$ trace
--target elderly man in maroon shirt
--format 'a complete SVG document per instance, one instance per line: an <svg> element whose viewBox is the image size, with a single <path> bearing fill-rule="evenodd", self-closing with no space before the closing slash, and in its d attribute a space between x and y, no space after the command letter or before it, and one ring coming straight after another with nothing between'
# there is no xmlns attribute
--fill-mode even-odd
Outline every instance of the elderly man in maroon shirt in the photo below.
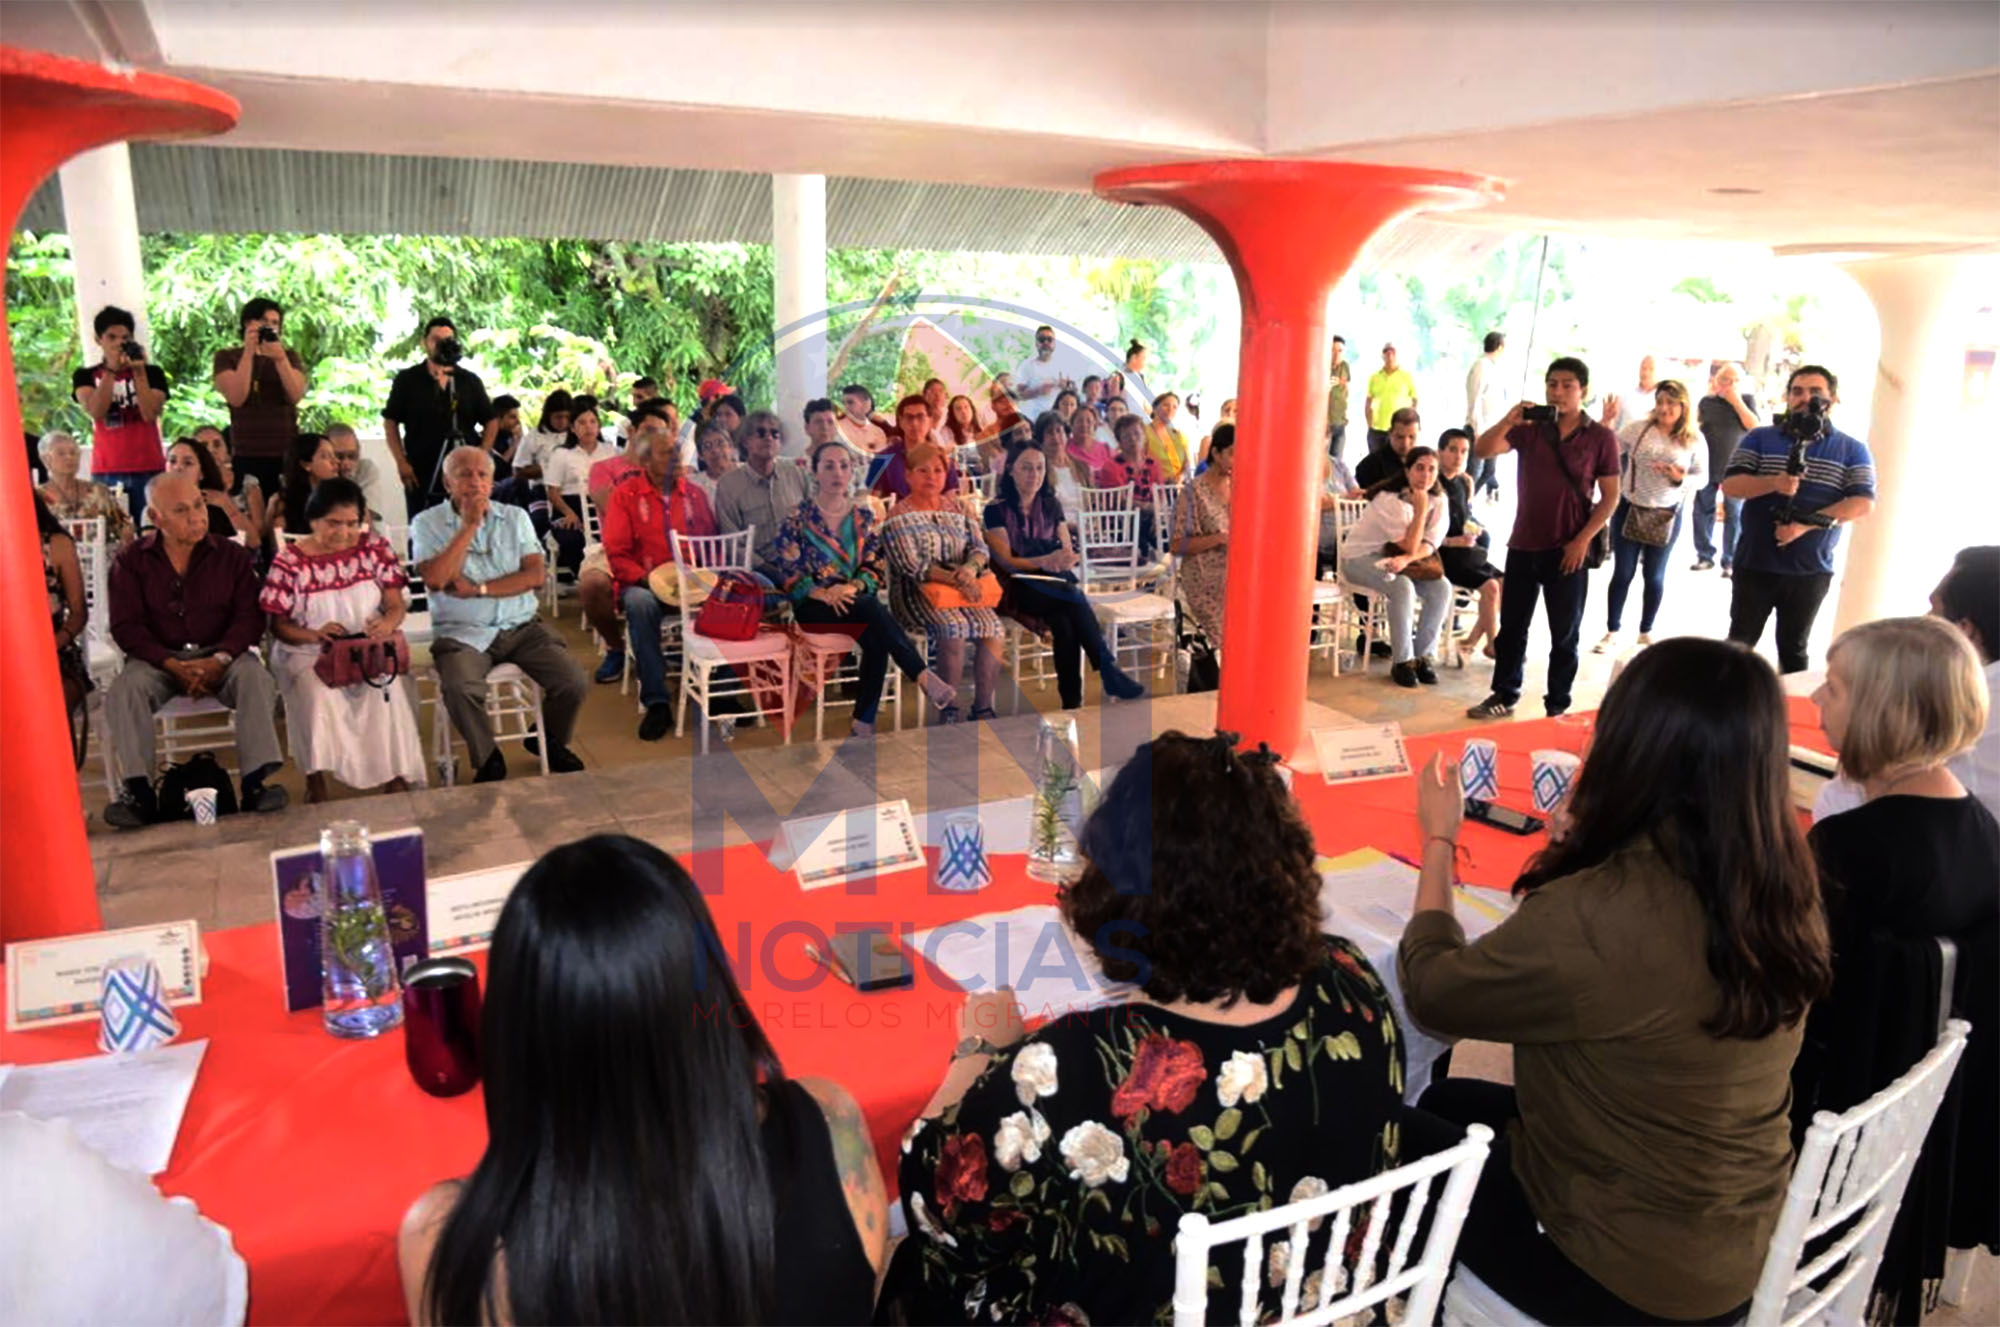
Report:
<svg viewBox="0 0 2000 1327"><path fill-rule="evenodd" d="M175 697L213 697L234 710L243 808L263 812L281 810L289 800L285 789L264 782L283 763L274 723L275 685L251 649L263 636L266 618L258 604L260 584L251 551L209 530L206 502L194 481L171 471L152 480L146 496L157 529L130 544L113 563L109 576L110 628L128 661L109 689L106 707L111 745L125 778L121 800L106 808L106 822L124 829L152 823L159 813L150 778L155 766L155 713Z"/></svg>

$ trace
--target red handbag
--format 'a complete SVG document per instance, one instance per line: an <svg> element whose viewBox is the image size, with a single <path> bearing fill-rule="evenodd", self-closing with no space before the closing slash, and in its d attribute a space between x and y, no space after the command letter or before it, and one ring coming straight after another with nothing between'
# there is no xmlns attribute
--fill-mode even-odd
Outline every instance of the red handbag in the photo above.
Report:
<svg viewBox="0 0 2000 1327"><path fill-rule="evenodd" d="M325 642L314 667L315 674L329 688L342 689L359 683L387 691L397 679L410 671L409 645L402 632L398 631L386 639L375 639L362 634L349 635Z"/></svg>
<svg viewBox="0 0 2000 1327"><path fill-rule="evenodd" d="M754 579L741 573L724 572L694 618L693 628L697 634L716 639L747 642L757 636L762 616L764 590Z"/></svg>

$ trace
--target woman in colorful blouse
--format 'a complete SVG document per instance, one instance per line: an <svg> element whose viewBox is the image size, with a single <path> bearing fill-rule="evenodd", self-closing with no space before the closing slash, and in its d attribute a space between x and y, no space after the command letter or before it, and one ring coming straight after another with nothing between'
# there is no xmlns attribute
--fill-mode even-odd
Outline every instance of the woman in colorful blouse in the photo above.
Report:
<svg viewBox="0 0 2000 1327"><path fill-rule="evenodd" d="M998 642L1005 632L995 609L978 604L981 579L989 558L977 523L956 499L946 494L948 469L943 448L924 443L909 451L907 469L910 491L881 526L881 540L891 572L890 601L897 619L913 632L924 632L935 645L939 673L956 693L969 646L973 655L975 690L971 718L976 721L994 718L993 700L1001 664ZM927 583L954 587L967 602L949 606L934 604L922 589ZM943 711L946 724L960 720L955 701Z"/></svg>
<svg viewBox="0 0 2000 1327"><path fill-rule="evenodd" d="M108 552L116 552L136 534L130 511L122 494L80 476L81 448L70 435L62 432L51 432L43 436L37 446L38 455L50 475L49 481L37 490L54 516L61 520L98 518L104 521L104 535Z"/></svg>
<svg viewBox="0 0 2000 1327"><path fill-rule="evenodd" d="M1323 934L1313 839L1267 751L1237 753L1233 734L1203 740L1172 731L1140 747L1113 781L1081 837L1087 872L1060 900L1065 923L1112 979L1136 984L1128 1005L1066 1015L1024 1037L1009 990L971 998L960 1021L964 1034L942 1083L904 1144L899 1183L910 1229L885 1288L911 1322L1139 1323L1171 1320L1177 1221L1189 1211L1222 1221L1357 1182L1397 1164L1404 1058L1396 1017L1381 980L1352 942ZM1236 1314L1242 1244L1215 1254L1210 1319ZM1258 1278L1266 1311L1275 1311L1293 1250L1272 1237ZM1303 1253L1318 1268L1328 1234ZM1308 1304L1319 1291L1317 1271L1304 1284Z"/></svg>
<svg viewBox="0 0 2000 1327"><path fill-rule="evenodd" d="M1155 516L1152 499L1154 487L1165 483L1159 463L1145 451L1145 424L1136 416L1124 413L1113 427L1117 448L1109 460L1097 468L1092 475L1093 486L1101 488L1119 487L1130 483L1133 489L1133 504L1140 514L1141 547L1149 555L1156 546Z"/></svg>
<svg viewBox="0 0 2000 1327"><path fill-rule="evenodd" d="M1190 462L1190 449L1186 436L1172 426L1179 407L1179 397L1168 391L1153 401L1151 420L1147 426L1148 452L1159 461L1164 477L1170 482L1179 482L1186 476Z"/></svg>
<svg viewBox="0 0 2000 1327"><path fill-rule="evenodd" d="M398 678L386 692L365 682L335 690L321 680L314 669L325 644L351 634L385 641L396 634L404 620L406 575L394 550L382 535L364 529L365 499L355 482L335 476L316 485L297 517L311 529L304 539L280 543L260 597L260 607L271 616L274 637L272 665L283 698L293 759L307 775L307 802L325 801L329 773L350 787L394 792L425 783L424 755L406 679Z"/></svg>
<svg viewBox="0 0 2000 1327"><path fill-rule="evenodd" d="M858 736L871 736L890 657L907 678L917 682L941 711L955 702L957 690L931 669L880 597L886 586L886 567L872 509L852 501L853 453L843 442L820 443L811 456L815 489L782 524L771 557L800 626L837 626L858 637L862 656L853 713L853 733Z"/></svg>
<svg viewBox="0 0 2000 1327"><path fill-rule="evenodd" d="M1144 685L1117 666L1090 601L1073 574L1080 560L1073 546L1063 506L1044 481L1048 466L1043 452L1030 443L1011 450L997 487L998 498L984 509L985 538L1005 585L1004 610L1044 628L1051 639L1060 703L1064 709L1079 708L1083 699L1081 662L1087 659L1098 671L1105 694L1114 699L1132 699L1145 693Z"/></svg>

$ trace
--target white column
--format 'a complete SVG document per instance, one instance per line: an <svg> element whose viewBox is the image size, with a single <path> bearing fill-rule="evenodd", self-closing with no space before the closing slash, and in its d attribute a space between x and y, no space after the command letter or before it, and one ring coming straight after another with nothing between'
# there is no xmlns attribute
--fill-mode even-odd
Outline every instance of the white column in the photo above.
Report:
<svg viewBox="0 0 2000 1327"><path fill-rule="evenodd" d="M824 175L778 174L772 178L773 229L775 345L775 405L793 442L788 450L803 451L804 440L802 412L805 402L828 394L826 375L828 354L823 313L826 308L826 180ZM802 319L810 320L802 327L784 331Z"/></svg>
<svg viewBox="0 0 2000 1327"><path fill-rule="evenodd" d="M1880 319L1880 350L1866 439L1875 464L1877 499L1873 513L1852 527L1834 619L1835 632L1882 617L1922 614L1928 610L1928 596L1961 546L1990 541L1990 488L1978 478L1991 473L1990 434L1974 427L1966 401L1966 355L1983 291L1989 299L1996 268L1992 259L1929 255L1843 263L1870 299Z"/></svg>
<svg viewBox="0 0 2000 1327"><path fill-rule="evenodd" d="M95 362L95 337L91 324L97 312L109 303L134 313L136 337L152 351L128 144L120 142L73 157L58 170L64 213L74 258L77 308L84 362Z"/></svg>

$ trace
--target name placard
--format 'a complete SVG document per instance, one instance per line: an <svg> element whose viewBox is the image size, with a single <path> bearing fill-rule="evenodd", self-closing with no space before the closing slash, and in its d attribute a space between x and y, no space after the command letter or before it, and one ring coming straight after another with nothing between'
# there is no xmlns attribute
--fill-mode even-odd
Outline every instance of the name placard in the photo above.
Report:
<svg viewBox="0 0 2000 1327"><path fill-rule="evenodd" d="M8 944L6 951L6 1026L9 1032L86 1021L99 1015L103 967L128 955L153 959L161 975L165 997L170 1005L179 1006L200 1002L202 969L198 922L189 920Z"/></svg>

